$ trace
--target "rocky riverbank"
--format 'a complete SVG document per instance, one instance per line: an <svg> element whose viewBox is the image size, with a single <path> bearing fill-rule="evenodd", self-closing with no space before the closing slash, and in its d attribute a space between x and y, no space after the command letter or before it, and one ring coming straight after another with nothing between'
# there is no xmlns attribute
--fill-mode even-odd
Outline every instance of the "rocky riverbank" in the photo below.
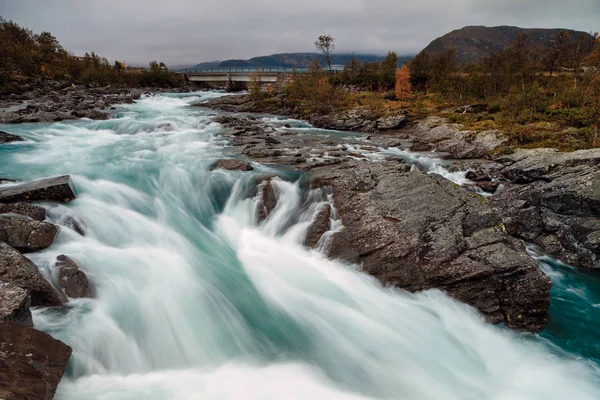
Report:
<svg viewBox="0 0 600 400"><path fill-rule="evenodd" d="M0 187L0 383L0 398L51 399L67 365L71 354L70 347L44 333L34 329L30 307L63 307L70 298L91 297L92 290L85 274L73 260L64 255L58 257L55 268L58 272L58 281L41 273L37 266L22 254L41 250L51 246L59 232L59 227L46 221L46 210L30 201L67 202L75 198L75 191L69 175L27 183Z"/></svg>
<svg viewBox="0 0 600 400"><path fill-rule="evenodd" d="M49 82L42 86L32 87L23 93L0 97L0 123L52 122L82 118L101 120L110 118L108 111L113 105L131 103L145 93L189 91L184 88L167 89L155 88L133 88L93 87L56 82Z"/></svg>
<svg viewBox="0 0 600 400"><path fill-rule="evenodd" d="M362 265L363 270L376 277L383 283L414 291L436 288L444 290L455 298L479 309L490 322L504 322L510 328L539 331L546 325L551 283L525 251L526 242L537 244L546 252L572 265L584 268L600 267L600 191L598 171L600 150L559 153L551 149L520 150L511 155L495 157L488 156L507 141L498 131L470 132L437 116L410 123L399 129L391 129L342 144L316 135L308 135L290 125L274 126L251 114L243 117L225 114L214 119L229 129L224 135L240 154L258 162L285 165L298 170L311 171L311 185L332 189L335 206L344 228L333 235L327 251L330 256ZM448 171L468 171L463 187L428 171L426 159L416 154L393 155L386 148L411 149L447 159ZM253 106L248 97L236 96L209 101L202 106L236 113L253 111ZM323 209L309 230L312 245L319 241L332 211ZM277 196L266 184L259 192L264 204L275 206ZM320 125L331 129L365 126L361 121L352 124L330 123ZM249 164L242 163L239 170L250 170ZM493 194L484 198L475 192ZM328 120L342 120L335 115Z"/></svg>

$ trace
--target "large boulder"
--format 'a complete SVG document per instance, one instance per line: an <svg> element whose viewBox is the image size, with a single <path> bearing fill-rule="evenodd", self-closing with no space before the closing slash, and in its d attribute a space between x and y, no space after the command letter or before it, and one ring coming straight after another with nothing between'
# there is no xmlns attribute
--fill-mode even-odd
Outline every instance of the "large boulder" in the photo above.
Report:
<svg viewBox="0 0 600 400"><path fill-rule="evenodd" d="M6 132L0 131L0 144L2 144L17 141L22 141L23 139L19 136L12 134Z"/></svg>
<svg viewBox="0 0 600 400"><path fill-rule="evenodd" d="M0 282L0 322L12 322L24 325L25 326L33 326L32 316L30 310L30 299L29 294L26 290L16 286L14 284L5 282Z"/></svg>
<svg viewBox="0 0 600 400"><path fill-rule="evenodd" d="M34 400L51 400L62 377L69 360L72 351L70 347L46 334L35 329L10 322L2 322L0 326L0 399L13 400L29 399Z"/></svg>
<svg viewBox="0 0 600 400"><path fill-rule="evenodd" d="M380 117L376 122L376 129L380 131L396 129L400 128L404 126L408 120L409 116L409 112L405 110L402 110L395 113L396 114L387 115Z"/></svg>
<svg viewBox="0 0 600 400"><path fill-rule="evenodd" d="M210 166L209 170L221 169L233 171L235 170L240 171L250 171L254 169L250 163L246 161L233 159L221 159L216 161Z"/></svg>
<svg viewBox="0 0 600 400"><path fill-rule="evenodd" d="M21 203L3 204L0 203L0 214L16 214L26 216L34 220L39 221L43 221L46 216L46 211L44 207L34 205L25 203Z"/></svg>
<svg viewBox="0 0 600 400"><path fill-rule="evenodd" d="M22 252L34 252L48 247L52 245L57 234L60 228L57 226L47 222L29 219L22 217L0 216L0 242L5 242L16 249Z"/></svg>
<svg viewBox="0 0 600 400"><path fill-rule="evenodd" d="M35 264L11 247L5 244L0 244L0 280L14 285L29 291L31 296L31 306L55 306L64 304L63 298L41 274Z"/></svg>
<svg viewBox="0 0 600 400"><path fill-rule="evenodd" d="M465 159L480 158L485 156L491 151L505 144L509 139L499 132L494 130L481 132L468 131L462 130L460 125L448 123L445 119L438 117L427 117L408 129L407 132L415 143L413 148L415 149L419 146L428 146L433 148L438 152L448 153L451 158L460 159Z"/></svg>
<svg viewBox="0 0 600 400"><path fill-rule="evenodd" d="M34 201L47 201L68 202L72 200L76 197L70 177L69 175L59 176L60 177L49 178L22 184L0 188L0 203L8 203Z"/></svg>
<svg viewBox="0 0 600 400"><path fill-rule="evenodd" d="M77 263L70 258L64 255L59 255L55 264L58 268L59 272L59 284L67 296L74 298L89 298L93 297L91 286L86 275L79 267Z"/></svg>
<svg viewBox="0 0 600 400"><path fill-rule="evenodd" d="M388 161L380 163L359 162L344 164L319 176L317 182L332 186L335 206L345 228L333 236L329 256L361 264L364 270L385 284L397 286L410 291L419 291L434 288L444 290L451 296L480 310L490 322L497 323L505 322L509 328L539 331L546 325L551 283L527 254L522 243L505 232L501 220L484 198L465 190L440 176L410 170L410 166L396 162Z"/></svg>
<svg viewBox="0 0 600 400"><path fill-rule="evenodd" d="M517 237L540 246L544 251L570 265L588 268L600 268L600 168L600 149L584 150L567 153L561 153L551 149L536 149L534 150L519 150L512 155L502 157L497 160L503 164L500 173L514 184L506 184L505 189L491 199L492 203L503 216L503 222L508 232Z"/></svg>

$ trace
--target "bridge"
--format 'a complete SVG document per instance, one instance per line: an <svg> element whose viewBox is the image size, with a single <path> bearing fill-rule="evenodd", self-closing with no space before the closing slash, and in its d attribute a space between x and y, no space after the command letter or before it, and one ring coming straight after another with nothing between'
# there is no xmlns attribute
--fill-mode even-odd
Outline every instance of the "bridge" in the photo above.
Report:
<svg viewBox="0 0 600 400"><path fill-rule="evenodd" d="M207 86L219 86L224 87L229 90L241 89L246 88L248 83L259 77L262 84L271 84L275 86L282 87L291 80L293 74L305 74L311 71L307 68L282 68L278 67L254 68L240 67L238 68L219 68L197 69L184 69L179 71L187 81L196 83ZM332 73L337 73L339 70L333 70Z"/></svg>

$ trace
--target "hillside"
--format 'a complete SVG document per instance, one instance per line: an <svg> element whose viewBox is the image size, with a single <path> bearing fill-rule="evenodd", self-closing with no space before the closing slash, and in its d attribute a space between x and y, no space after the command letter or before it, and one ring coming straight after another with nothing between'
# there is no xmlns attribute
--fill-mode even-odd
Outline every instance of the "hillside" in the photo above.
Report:
<svg viewBox="0 0 600 400"><path fill-rule="evenodd" d="M438 54L455 47L457 63L465 63L481 61L484 58L493 54L497 53L511 45L519 33L524 32L528 33L534 43L543 45L554 36L561 31L570 31L574 40L580 35L588 33L566 29L529 29L510 26L487 27L481 26L468 26L461 29L453 31L432 41L423 51L432 54Z"/></svg>
<svg viewBox="0 0 600 400"><path fill-rule="evenodd" d="M218 62L209 62L201 63L193 67L197 69L223 67L221 68L242 67L274 67L297 68L304 68L308 66L313 59L321 59L320 55L316 53L282 53L265 56L254 57L248 60L238 59L234 59ZM362 62L366 61L370 62L383 60L385 55L346 54L345 54L333 54L333 64L338 65L343 65L353 57ZM409 57L400 57L401 61Z"/></svg>

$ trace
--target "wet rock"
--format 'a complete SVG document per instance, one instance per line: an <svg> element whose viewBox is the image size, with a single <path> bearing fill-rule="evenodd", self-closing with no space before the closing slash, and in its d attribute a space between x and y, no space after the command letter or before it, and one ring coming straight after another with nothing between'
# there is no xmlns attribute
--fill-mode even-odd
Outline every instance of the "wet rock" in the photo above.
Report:
<svg viewBox="0 0 600 400"><path fill-rule="evenodd" d="M35 265L16 250L10 246L0 243L0 281L11 283L30 292L32 306L55 306L64 304L61 296L41 274Z"/></svg>
<svg viewBox="0 0 600 400"><path fill-rule="evenodd" d="M233 159L220 159L215 162L210 166L210 170L221 169L233 171L250 171L254 169L250 163L246 161Z"/></svg>
<svg viewBox="0 0 600 400"><path fill-rule="evenodd" d="M59 284L67 296L74 298L89 298L93 297L91 286L86 275L72 259L64 255L58 255L56 265L59 270Z"/></svg>
<svg viewBox="0 0 600 400"><path fill-rule="evenodd" d="M106 120L110 118L110 114L97 110L91 110L85 114L85 117L94 120Z"/></svg>
<svg viewBox="0 0 600 400"><path fill-rule="evenodd" d="M260 223L266 219L277 204L277 197L274 189L272 183L272 177L267 177L260 182L258 186L258 193L259 199L257 207L257 223Z"/></svg>
<svg viewBox="0 0 600 400"><path fill-rule="evenodd" d="M22 252L34 252L48 247L52 245L56 236L59 231L59 227L44 221L38 221L25 218L17 217L0 216L0 242L5 242L16 249Z"/></svg>
<svg viewBox="0 0 600 400"><path fill-rule="evenodd" d="M10 322L0 323L0 398L9 400L28 399L51 400L66 368L72 351L70 347L46 334L35 329Z"/></svg>
<svg viewBox="0 0 600 400"><path fill-rule="evenodd" d="M600 168L600 149L582 150L569 153L562 153L549 149L537 149L533 150L518 150L514 155L502 157L499 161L506 165L500 172L514 184L507 184L502 192L491 199L492 203L503 216L503 222L510 234L541 246L544 251L570 265L587 268L600 268Z"/></svg>
<svg viewBox="0 0 600 400"><path fill-rule="evenodd" d="M26 216L34 220L41 221L45 219L46 215L46 211L43 207L25 203L0 204L0 214L17 214L21 215Z"/></svg>
<svg viewBox="0 0 600 400"><path fill-rule="evenodd" d="M316 247L323 234L329 231L331 223L331 207L328 203L324 203L321 207L318 213L315 218L312 222L308 229L305 241L305 246L310 247Z"/></svg>
<svg viewBox="0 0 600 400"><path fill-rule="evenodd" d="M10 283L0 282L0 322L12 322L27 326L33 326L32 316L30 310L30 298L27 291Z"/></svg>
<svg viewBox="0 0 600 400"><path fill-rule="evenodd" d="M6 132L0 131L0 144L2 144L17 141L23 141L23 139L19 136L12 134Z"/></svg>
<svg viewBox="0 0 600 400"><path fill-rule="evenodd" d="M280 157L284 152L280 149L270 149L258 147L249 147L251 148L244 149L241 153L249 157L256 158Z"/></svg>
<svg viewBox="0 0 600 400"><path fill-rule="evenodd" d="M4 188L0 188L0 203L8 203L28 201L46 201L68 202L76 198L73 186L69 175L62 176L40 180Z"/></svg>
<svg viewBox="0 0 600 400"><path fill-rule="evenodd" d="M506 323L509 328L539 331L546 325L551 283L527 254L521 242L504 232L500 217L482 197L461 188L439 176L417 171L407 172L403 164L386 161L380 163L351 162L335 168L319 178L332 187L335 204L345 229L333 236L329 256L361 264L364 270L384 283L415 291L437 288L443 290L456 299L477 308L493 323Z"/></svg>
<svg viewBox="0 0 600 400"><path fill-rule="evenodd" d="M87 235L86 234L87 226L84 221L72 216L68 216L65 221L64 224L68 227L72 229L80 235L83 236Z"/></svg>

